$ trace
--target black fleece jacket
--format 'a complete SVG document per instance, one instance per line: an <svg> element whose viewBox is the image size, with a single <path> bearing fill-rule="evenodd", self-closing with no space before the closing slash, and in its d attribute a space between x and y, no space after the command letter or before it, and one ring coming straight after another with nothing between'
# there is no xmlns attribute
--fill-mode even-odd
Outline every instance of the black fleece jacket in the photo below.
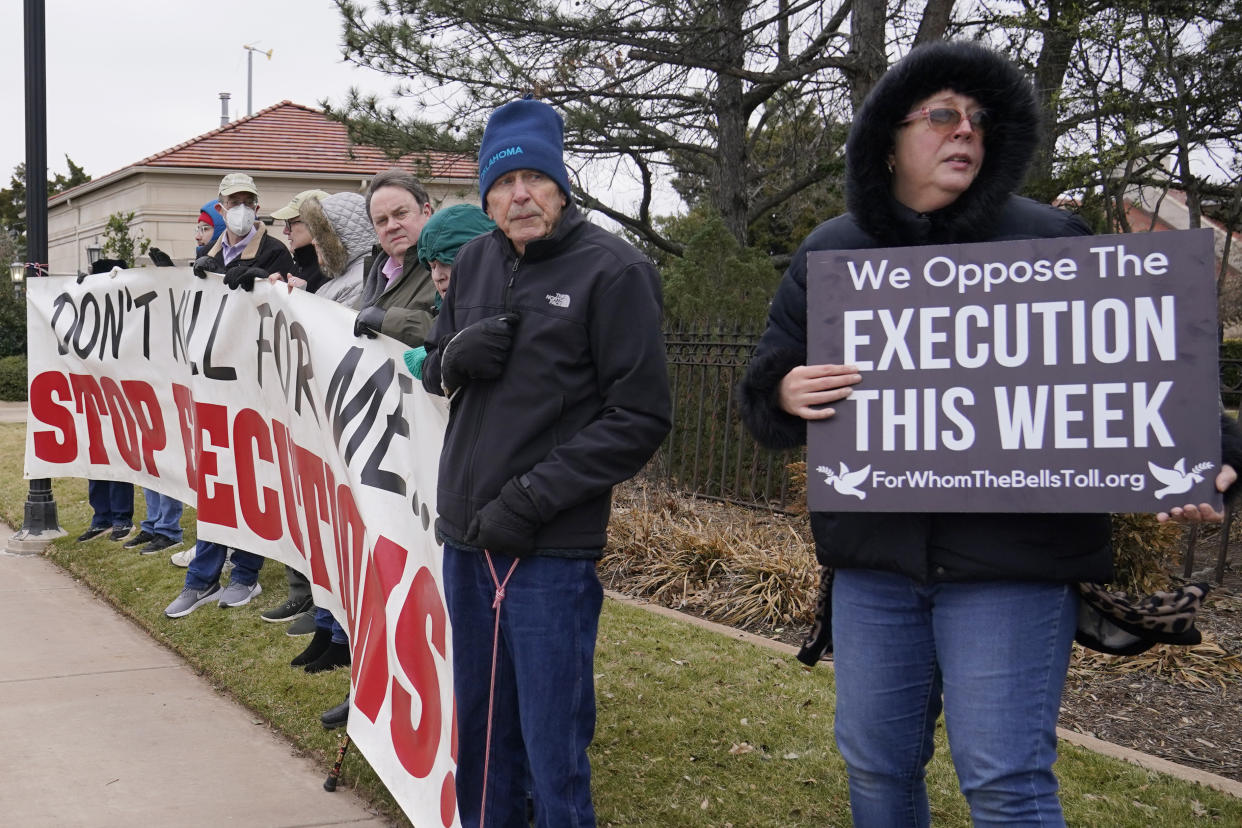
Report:
<svg viewBox="0 0 1242 828"><path fill-rule="evenodd" d="M537 507L542 524L535 537L536 555L594 558L605 543L612 487L639 471L661 443L670 426L671 405L661 324L662 304L659 274L651 262L627 242L586 221L571 203L551 237L528 243L521 258L499 229L468 242L457 254L452 282L428 340L422 378L427 391L441 393L440 349L463 327L507 311L520 315L504 372L497 380L474 380L454 392L439 468L437 509L441 534L460 545L477 510L496 497L507 480L520 476Z"/></svg>

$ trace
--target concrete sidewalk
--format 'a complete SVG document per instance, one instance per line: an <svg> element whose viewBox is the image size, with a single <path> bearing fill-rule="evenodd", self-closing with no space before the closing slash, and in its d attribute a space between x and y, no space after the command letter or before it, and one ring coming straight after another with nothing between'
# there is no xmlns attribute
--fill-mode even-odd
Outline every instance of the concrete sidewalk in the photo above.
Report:
<svg viewBox="0 0 1242 828"><path fill-rule="evenodd" d="M247 710L220 695L183 662L45 558L0 553L0 629L5 630L0 653L0 721L7 783L0 787L0 823L16 826L220 826L383 826L391 823L372 813L347 789L327 794L322 787L328 768L299 755ZM0 523L0 537L12 532Z"/></svg>
<svg viewBox="0 0 1242 828"><path fill-rule="evenodd" d="M0 423L26 422L27 414L28 407L26 402L0 401Z"/></svg>

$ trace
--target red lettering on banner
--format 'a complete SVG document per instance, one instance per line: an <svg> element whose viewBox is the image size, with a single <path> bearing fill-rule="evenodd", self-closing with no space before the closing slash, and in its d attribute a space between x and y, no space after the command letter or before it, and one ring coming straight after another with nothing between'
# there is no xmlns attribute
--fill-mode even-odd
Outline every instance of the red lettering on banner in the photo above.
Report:
<svg viewBox="0 0 1242 828"><path fill-rule="evenodd" d="M373 548L365 575L365 583L361 583L359 591L358 615L350 618L350 640L352 644L352 667L355 690L352 704L374 723L378 715L387 691L388 670L386 604L389 596L403 575L409 551L381 535ZM353 583L359 583L361 574L358 570L363 560L361 555L355 564Z"/></svg>
<svg viewBox="0 0 1242 828"><path fill-rule="evenodd" d="M76 458L78 449L75 422L71 408L53 400L53 395L63 402L71 401L72 395L68 378L60 372L43 372L31 381L29 397L30 410L33 417L59 431L61 436L47 430L36 430L33 436L33 446L36 457L47 462L56 463L68 463Z"/></svg>
<svg viewBox="0 0 1242 828"><path fill-rule="evenodd" d="M76 410L80 413L85 413L87 420L88 454L91 463L105 465L110 462L103 445L102 433L99 420L101 411L106 405L97 381L92 376L72 374L70 380L76 402Z"/></svg>
<svg viewBox="0 0 1242 828"><path fill-rule="evenodd" d="M390 730L396 755L404 768L416 778L425 778L431 771L439 748L442 713L436 663L431 647L436 649L442 659L446 657L447 614L431 572L422 566L416 573L397 621L395 641L398 660L419 696L421 707L418 725L412 724L412 696L393 677L392 682L392 716ZM430 637L426 632L428 618L431 622Z"/></svg>
<svg viewBox="0 0 1242 828"><path fill-rule="evenodd" d="M104 398L106 402L117 446L122 458L131 469L137 471L141 469L141 459L136 424L129 409L128 404L118 384L109 377L103 377L100 381Z"/></svg>
<svg viewBox="0 0 1242 828"><path fill-rule="evenodd" d="M365 553L365 526L349 485L342 484L337 489L335 514L338 579L341 601L347 617L353 617L355 613L356 587L356 580L350 576L354 569L354 561L360 561Z"/></svg>
<svg viewBox="0 0 1242 828"><path fill-rule="evenodd" d="M330 591L331 586L324 560L321 525L321 515L327 516L329 510L328 497L324 477L324 463L319 457L295 443L293 449L306 526L309 549L310 577L312 582Z"/></svg>
<svg viewBox="0 0 1242 828"><path fill-rule="evenodd" d="M198 516L201 521L236 528L237 524L232 485L215 483L209 491L207 481L218 473L217 452L207 449L208 445L224 448L229 448L228 415L226 406L218 404L195 402L195 409L199 432L206 436L198 456L198 475L196 479L196 487L198 494Z"/></svg>
<svg viewBox="0 0 1242 828"><path fill-rule="evenodd" d="M248 528L264 540L278 540L282 534L278 493L270 487L263 487L263 505L259 503L255 462L256 448L259 459L269 463L274 460L270 434L266 422L255 410L246 408L239 412L234 420L233 435L235 462L237 471L238 493L242 516Z"/></svg>
<svg viewBox="0 0 1242 828"><path fill-rule="evenodd" d="M121 384L139 429L143 461L148 472L156 477L160 476L154 457L154 452L164 449L168 442L161 408L155 392L151 385L143 381L125 380Z"/></svg>
<svg viewBox="0 0 1242 828"><path fill-rule="evenodd" d="M301 556L306 559L306 553L300 529L300 521L297 506L297 495L295 485L296 470L293 463L291 454L292 440L287 428L279 420L272 420L272 426L276 452L280 473L286 522L291 540Z"/></svg>
<svg viewBox="0 0 1242 828"><path fill-rule="evenodd" d="M172 383L173 398L176 407L186 464L186 482L192 484L197 481L198 457L201 450L198 432L195 403L189 388L180 384Z"/></svg>

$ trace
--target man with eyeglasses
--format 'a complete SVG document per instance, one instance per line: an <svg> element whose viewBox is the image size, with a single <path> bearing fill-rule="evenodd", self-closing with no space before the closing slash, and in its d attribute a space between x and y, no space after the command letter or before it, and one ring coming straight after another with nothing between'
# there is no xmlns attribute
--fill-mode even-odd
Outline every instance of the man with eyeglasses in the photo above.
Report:
<svg viewBox="0 0 1242 828"><path fill-rule="evenodd" d="M225 273L225 283L231 288L252 289L256 278L267 278L268 274L293 272L296 265L287 247L268 233L265 225L255 220L259 206L258 191L253 179L245 173L229 173L222 178L219 189L219 202L215 209L225 218L225 230L206 254L195 261L193 272L202 279L208 272Z"/></svg>
<svg viewBox="0 0 1242 828"><path fill-rule="evenodd" d="M252 289L256 278L265 278L271 273L290 273L296 266L289 250L279 241L268 234L265 225L255 220L259 204L258 190L252 178L245 173L229 173L220 181L217 211L225 218L225 230L212 246L208 254L197 259L192 270L201 278L206 278L207 273L225 273L225 284L232 288ZM215 601L222 609L246 605L263 591L257 579L265 558L250 552L234 548L231 560L234 566L228 586L222 589L219 582L228 553L226 545L198 540L193 558L189 560L183 590L164 610L169 618L184 617L206 603Z"/></svg>

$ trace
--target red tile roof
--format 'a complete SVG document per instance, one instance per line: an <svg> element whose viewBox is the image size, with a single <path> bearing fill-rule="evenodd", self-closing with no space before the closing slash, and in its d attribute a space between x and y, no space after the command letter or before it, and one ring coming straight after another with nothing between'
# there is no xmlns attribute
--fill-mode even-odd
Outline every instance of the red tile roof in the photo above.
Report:
<svg viewBox="0 0 1242 828"><path fill-rule="evenodd" d="M432 178L477 178L477 164L471 157L434 152L407 155L396 161L376 147L351 143L344 125L329 118L321 111L286 100L144 159L131 166L214 168L253 171L277 171L371 175L396 165L422 172L426 163Z"/></svg>

